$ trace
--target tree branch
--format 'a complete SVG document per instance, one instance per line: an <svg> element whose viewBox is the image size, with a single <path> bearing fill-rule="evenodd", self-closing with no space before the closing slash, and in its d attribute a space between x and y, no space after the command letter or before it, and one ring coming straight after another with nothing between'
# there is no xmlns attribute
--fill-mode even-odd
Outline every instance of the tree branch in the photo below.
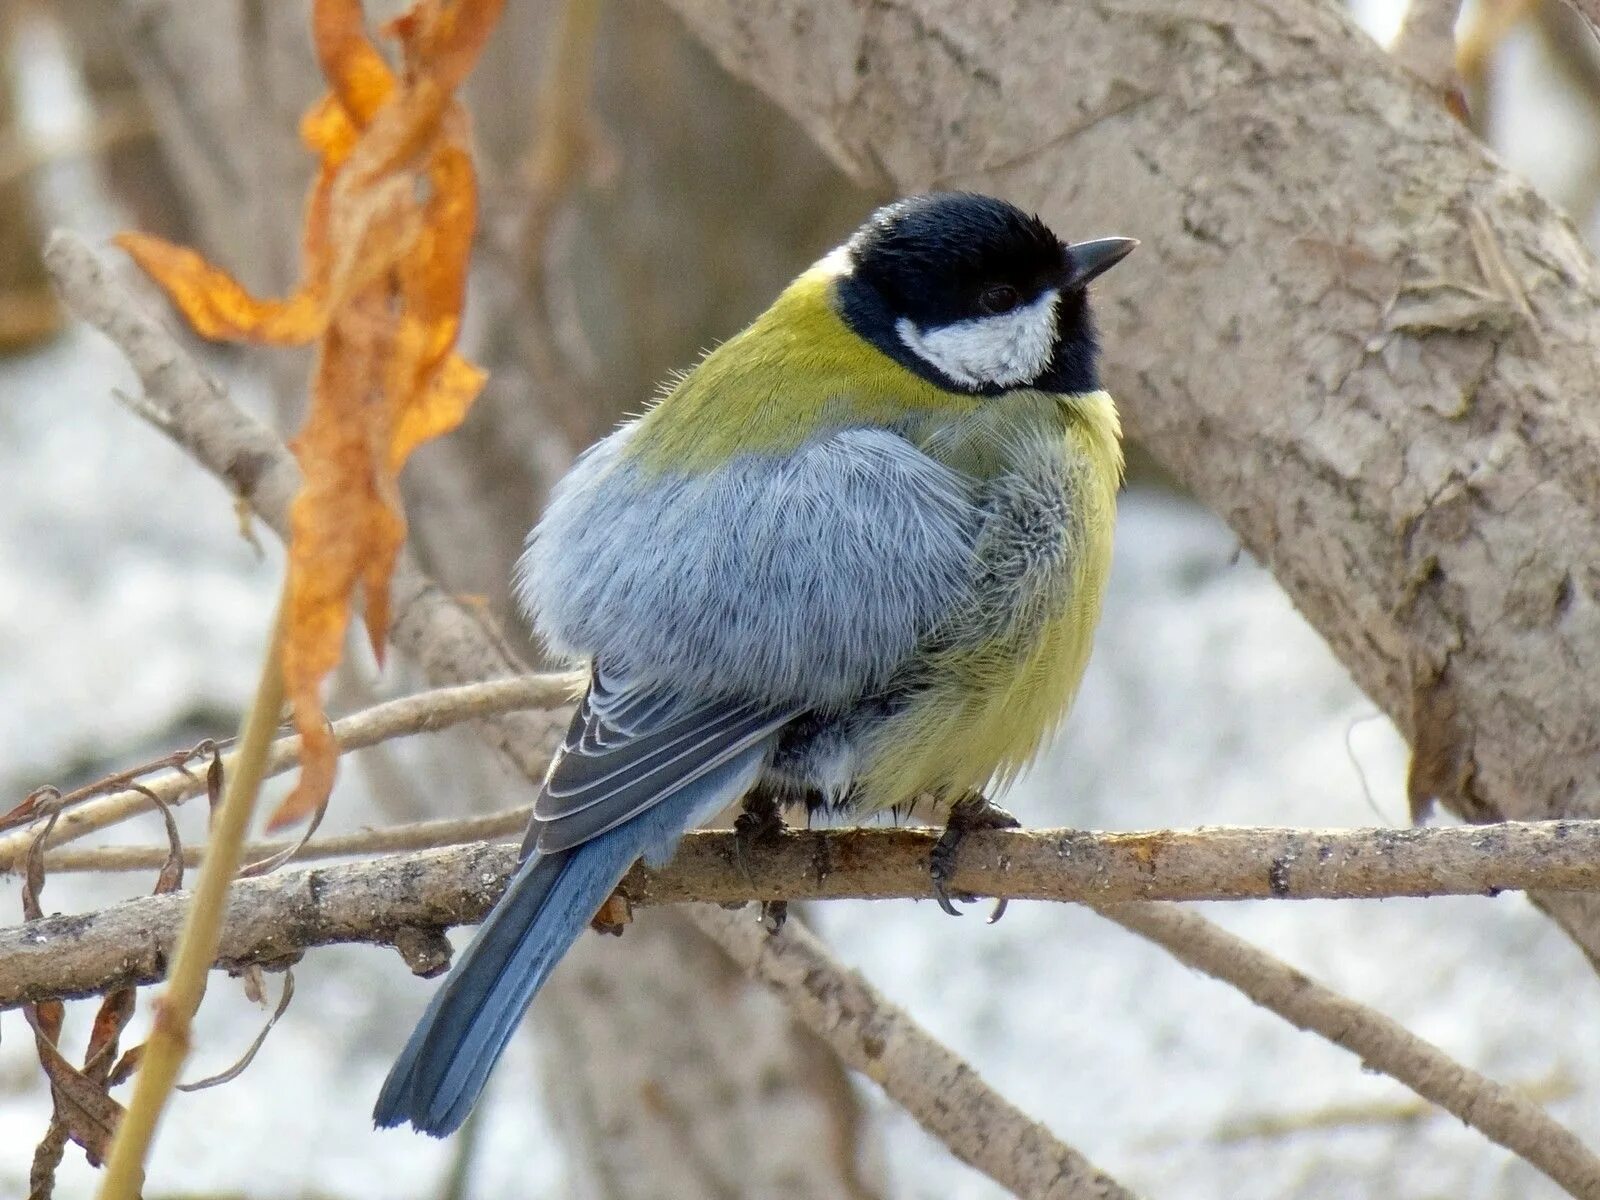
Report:
<svg viewBox="0 0 1600 1200"><path fill-rule="evenodd" d="M1166 905L1124 904L1099 908L1108 919L1161 945L1182 963L1234 986L1255 1002L1301 1029L1313 1032L1359 1056L1364 1067L1387 1074L1537 1167L1575 1197L1587 1200L1600 1196L1600 1161L1572 1132L1553 1120L1531 1099L1460 1064L1384 1015L1345 997L1190 912Z"/></svg>
<svg viewBox="0 0 1600 1200"><path fill-rule="evenodd" d="M1105 904L1131 900L1202 900L1356 898L1488 893L1535 886L1551 890L1600 887L1600 822L1553 822L1473 827L1320 831L1228 828L1179 832L1095 833L1065 830L973 832L962 843L953 890L983 896ZM307 948L337 942L391 942L400 928L445 928L482 919L516 864L515 846L474 844L270 876L238 883L218 960L226 967L296 957ZM658 871L636 865L619 889L633 907L691 902L932 897L927 863L940 831L911 828L789 832L766 843L743 864L730 832L688 834L672 862ZM180 894L132 900L92 914L54 917L0 930L0 1007L158 980L188 897ZM457 823L437 822L432 828L451 837L467 832Z"/></svg>
<svg viewBox="0 0 1600 1200"><path fill-rule="evenodd" d="M300 846L292 861L300 862L398 853L522 837L532 815L531 805L478 816L429 820L324 837L301 845L296 841L249 842L244 849L247 862L262 862ZM112 846L51 851L44 856L45 873L90 873L156 870L167 862L171 850L163 850L160 857L155 857L156 846ZM204 846L185 846L182 856L185 868L197 866L204 858Z"/></svg>
<svg viewBox="0 0 1600 1200"><path fill-rule="evenodd" d="M1494 887L1502 864L1549 854L1555 879L1592 881L1600 833L1592 824L1316 833L1276 830L1220 830L1174 835L993 831L969 835L953 886L982 895L1082 900L1300 1026L1325 1036L1523 1156L1580 1197L1597 1195L1600 1163L1530 1102L1459 1065L1398 1026L1190 914L1151 905L1105 903L1123 896L1173 896L1169 866L1182 878L1211 875L1205 856L1254 864L1236 879L1195 888L1191 898L1423 894ZM230 899L219 955L224 967L291 962L312 946L341 942L393 943L411 958L418 943L435 944L441 928L479 920L491 907L516 863L515 847L480 844L284 874L239 883ZM630 903L930 895L926 861L938 835L933 829L785 833L741 867L731 833L692 833L670 866L657 873L637 866L621 887ZM949 1054L903 1026L904 1014L878 1008L876 995L844 968L822 969L815 947L772 942L749 919L696 908L693 920L795 1007L798 1016L858 1068L865 1070L964 1159L994 1175L975 1125L960 1124L961 1105L932 1103L910 1083ZM136 899L94 914L50 917L0 932L0 1007L89 994L160 979L181 924L186 894ZM1014 1125L1006 1105L987 1127L1013 1139L1002 1155L1026 1170L1061 1159L1055 1141L1031 1123ZM1432 860L1454 861L1468 873L1451 878ZM429 971L441 965L436 954L421 956Z"/></svg>
<svg viewBox="0 0 1600 1200"><path fill-rule="evenodd" d="M689 908L690 919L743 969L773 990L808 1028L832 1048L847 1065L867 1075L957 1156L1018 1196L1048 1200L1134 1200L1131 1193L990 1088L971 1067L925 1033L904 1010L890 1002L855 971L839 968L816 937L793 920L774 936L747 915L700 904Z"/></svg>
<svg viewBox="0 0 1600 1200"><path fill-rule="evenodd" d="M406 735L439 731L464 722L520 711L561 709L571 701L577 676L563 674L519 676L431 690L380 704L334 722L331 730L342 754ZM158 802L175 806L206 791L206 782L198 775L175 770L138 786L93 799L62 814L45 845L58 846L155 808ZM98 866L67 866L73 859L46 858L47 868L60 870L131 869L144 865L141 848L131 848L133 857L109 849L89 852L103 856ZM301 743L298 734L277 739L269 749L265 770L267 778L284 772L298 763ZM0 873L20 869L35 835L30 829L0 837ZM446 842L373 844L371 851L407 849ZM500 832L498 824L466 826L478 832L461 840L488 837ZM230 753L222 755L224 776L231 773L237 755ZM198 862L198 850L189 851L189 861ZM494 814L489 821L502 822L504 814ZM280 850L290 844L271 843ZM266 851L266 847L254 846L251 851ZM266 855L248 854L252 860Z"/></svg>

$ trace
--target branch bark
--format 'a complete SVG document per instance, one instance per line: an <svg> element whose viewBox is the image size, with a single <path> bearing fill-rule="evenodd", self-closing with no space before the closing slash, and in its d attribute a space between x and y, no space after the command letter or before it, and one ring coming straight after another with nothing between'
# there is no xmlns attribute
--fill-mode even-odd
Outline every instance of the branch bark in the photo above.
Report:
<svg viewBox="0 0 1600 1200"><path fill-rule="evenodd" d="M974 833L961 843L959 881L972 893L1022 899L1096 901L1128 900L1359 899L1483 894L1532 889L1600 891L1600 821L1558 821L1440 828L1322 830L1231 827L1125 832L1035 829ZM910 828L791 832L763 847L759 868L726 875L732 845L722 833L693 834L665 874L638 873L627 895L642 904L706 901L927 897L926 857L938 832ZM446 847L522 834L528 808L479 817L428 821L318 839L307 844L297 858L308 860ZM169 846L153 844L54 852L45 856L46 871L159 870L170 854ZM249 847L251 859L276 855L294 843L272 842ZM203 847L185 850L186 866L201 861Z"/></svg>
<svg viewBox="0 0 1600 1200"><path fill-rule="evenodd" d="M1414 747L1413 798L1420 810L1435 796L1472 821L1600 814L1600 517L1600 418L1589 399L1600 350L1600 271L1569 220L1497 162L1333 2L1206 0L1185 4L972 5L962 0L778 0L755 8L729 0L668 0L730 70L776 98L849 172L901 189L971 186L1030 205L1073 238L1110 231L1141 238L1140 264L1099 289L1108 374L1133 432L1264 560L1367 692L1389 713ZM1538 897L1592 956L1600 951L1600 897Z"/></svg>
<svg viewBox="0 0 1600 1200"><path fill-rule="evenodd" d="M1097 906L1135 900L1311 899L1484 894L1536 886L1552 889L1600 889L1600 822L1553 822L1404 830L1222 829L1141 833L1009 830L974 832L963 840L952 890L983 896L1082 902ZM390 943L403 928L443 928L481 920L516 866L515 846L474 844L243 880L237 885L218 962L226 967L283 961L315 946L339 942ZM941 831L911 829L787 831L741 861L733 833L701 831L686 836L672 862L658 871L637 864L618 889L631 907L772 900L930 898L929 857ZM57 916L0 931L0 1007L159 980L188 897L179 894L137 899L88 915Z"/></svg>
<svg viewBox="0 0 1600 1200"><path fill-rule="evenodd" d="M995 1092L968 1065L930 1037L902 1009L890 1002L855 971L840 969L814 935L793 921L773 936L746 915L698 904L689 910L692 921L745 970L771 987L800 1019L850 1066L868 1076L961 1159L1019 1196L1047 1200L1132 1200L1134 1195Z"/></svg>
<svg viewBox="0 0 1600 1200"><path fill-rule="evenodd" d="M1387 1074L1537 1167L1572 1195L1587 1200L1600 1196L1600 1160L1569 1130L1552 1120L1536 1103L1505 1086L1455 1062L1437 1048L1381 1014L1334 992L1248 943L1177 907L1126 903L1099 909L1109 920L1162 946L1185 964L1236 987L1257 1004L1359 1056L1365 1068Z"/></svg>
<svg viewBox="0 0 1600 1200"><path fill-rule="evenodd" d="M1230 983L1295 1025L1328 1038L1534 1163L1577 1197L1600 1196L1600 1161L1531 1102L1466 1068L1388 1019L1330 990L1192 914L1156 905L1107 903L1125 895L1175 895L1177 891L1152 875L1151 836L1007 831L975 832L965 843L955 887L981 893L1085 900L1118 923L1161 944L1184 962ZM803 1022L853 1066L865 1072L964 1159L1022 1195L1125 1196L1070 1149L987 1090L972 1072L852 973L832 962L808 934L769 937L751 918L697 906L690 917L743 967L774 988ZM477 845L276 875L237 884L230 898L220 949L220 966L286 965L312 946L337 942L388 942L429 973L440 968L438 933L450 925L478 920L491 907L516 863L513 846ZM621 889L635 906L695 899L928 896L927 857L938 835L932 830L789 833L742 866L731 833L693 833L667 869L634 868ZM1491 830L1351 831L1306 836L1292 831L1221 830L1189 835L1191 862L1209 841L1225 860L1254 842L1255 876L1241 886L1253 894L1332 895L1331 879L1352 879L1371 889L1375 858L1391 876L1385 894L1425 894L1473 882L1426 869L1421 884L1406 860L1434 847L1516 862L1521 841L1571 854L1570 869L1593 875L1598 830L1589 826L1505 826ZM161 978L188 903L183 894L136 899L92 915L47 917L0 933L0 1006L90 994ZM1272 849L1292 841L1293 874L1280 877ZM1197 898L1231 898L1236 888L1228 883L1194 892Z"/></svg>

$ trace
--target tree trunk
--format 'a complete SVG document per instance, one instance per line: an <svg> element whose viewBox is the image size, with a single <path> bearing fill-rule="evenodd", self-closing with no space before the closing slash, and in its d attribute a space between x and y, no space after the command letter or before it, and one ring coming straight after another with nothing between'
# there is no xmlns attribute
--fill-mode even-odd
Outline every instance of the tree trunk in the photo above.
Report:
<svg viewBox="0 0 1600 1200"><path fill-rule="evenodd" d="M1413 743L1413 805L1437 798L1470 820L1600 815L1600 415L1593 402L1600 354L1600 274L1569 220L1497 162L1333 3L1315 0L1188 0L1144 6L908 0L863 6L855 0L669 0L728 68L774 97L856 178L902 189L972 186L1030 205L1072 238L1117 233L1144 241L1132 263L1098 288L1109 378L1134 432L1265 561L1356 678ZM1538 898L1593 957L1600 953L1600 899L1567 894Z"/></svg>

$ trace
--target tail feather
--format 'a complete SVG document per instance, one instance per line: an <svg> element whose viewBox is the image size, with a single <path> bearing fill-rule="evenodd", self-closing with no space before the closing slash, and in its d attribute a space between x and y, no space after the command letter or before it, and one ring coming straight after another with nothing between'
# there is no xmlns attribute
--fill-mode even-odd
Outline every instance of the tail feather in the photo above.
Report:
<svg viewBox="0 0 1600 1200"><path fill-rule="evenodd" d="M758 744L626 823L576 847L530 857L518 870L507 890L433 998L383 1086L374 1111L375 1125L389 1128L409 1121L419 1131L442 1138L458 1128L476 1101L536 992L620 879L641 855L656 861L665 856L684 832L743 793L758 772L766 747Z"/></svg>

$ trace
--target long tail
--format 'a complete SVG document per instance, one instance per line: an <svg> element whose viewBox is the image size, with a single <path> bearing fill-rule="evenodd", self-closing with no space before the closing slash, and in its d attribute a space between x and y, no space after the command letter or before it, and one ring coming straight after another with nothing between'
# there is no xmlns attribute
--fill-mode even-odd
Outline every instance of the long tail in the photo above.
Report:
<svg viewBox="0 0 1600 1200"><path fill-rule="evenodd" d="M436 993L382 1087L374 1112L375 1125L388 1128L409 1121L418 1131L442 1138L462 1124L538 989L622 877L639 857L664 858L683 832L738 797L751 784L766 750L758 744L626 823L572 849L530 857L517 872L505 893Z"/></svg>

